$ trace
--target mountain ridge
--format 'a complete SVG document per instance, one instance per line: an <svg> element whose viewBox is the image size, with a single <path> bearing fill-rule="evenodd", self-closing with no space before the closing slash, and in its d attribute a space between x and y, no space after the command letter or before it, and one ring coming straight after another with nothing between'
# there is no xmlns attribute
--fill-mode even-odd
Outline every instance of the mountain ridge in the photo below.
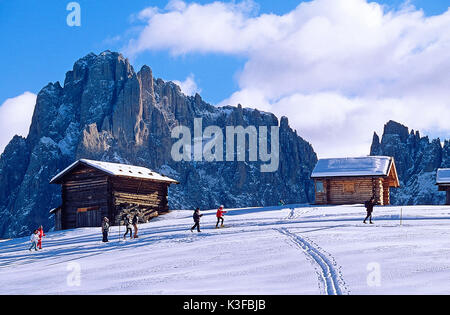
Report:
<svg viewBox="0 0 450 315"><path fill-rule="evenodd" d="M314 185L309 177L317 161L317 156L311 144L302 138L291 128L287 117L278 118L273 114L255 109L230 106L216 107L204 101L199 94L187 97L175 83L154 77L151 68L144 64L137 73L125 57L116 52L106 51L98 55L91 53L76 61L72 69L66 73L63 85L57 81L46 85L38 94L28 137L15 136L6 147L0 158L0 238L24 236L41 223L46 230L53 228L53 219L47 211L60 205L60 187L49 184L50 179L77 159L83 158L144 166L178 180L181 184L169 189L169 205L171 209L214 208L223 203L227 207L266 206L277 204L280 199L288 203L308 203L314 201ZM171 130L180 124L194 130L194 118L202 118L203 128L216 125L223 131L228 126L279 126L280 157L278 171L271 173L260 173L261 162L239 162L173 161L170 149L176 140L171 137ZM392 204L442 204L446 196L434 186L436 168L450 166L450 141L431 140L395 121L388 121L381 138L374 132L370 155L387 155L395 158L402 188L392 191Z"/></svg>
<svg viewBox="0 0 450 315"><path fill-rule="evenodd" d="M383 155L392 156L395 158L397 170L401 184L400 189L394 189L391 194L391 202L395 205L413 205L436 204L443 204L445 200L445 194L438 191L436 184L436 172L438 168L446 168L450 167L450 140L444 140L443 146L439 138L430 140L428 136L421 136L419 131L411 130L406 126L392 120L385 124L383 134L381 140L377 133L374 133L370 153L370 155Z"/></svg>
<svg viewBox="0 0 450 315"><path fill-rule="evenodd" d="M178 180L181 184L169 189L169 205L171 209L213 208L223 203L226 207L263 206L276 204L280 199L292 203L304 203L313 201L313 186L309 176L318 158L311 145L292 130L286 117L279 119L273 114L251 109L230 106L216 107L203 101L200 95L186 96L176 84L154 77L150 67L144 66L136 73L128 60L117 52L105 51L98 55L91 53L76 61L72 69L66 73L63 86L58 82L47 84L38 94L28 137L14 137L0 157L0 185L2 192L0 203L0 237L13 237L26 235L34 228L42 224L47 231L54 225L48 213L49 209L60 205L60 187L48 184L51 178L77 159L84 158L145 166ZM184 162L173 162L170 149L175 140L170 137L173 127L183 125L193 130L193 118L202 118L204 128L214 125L224 130L226 126L279 126L280 157L278 171L271 173L262 173L258 170L262 162Z"/></svg>

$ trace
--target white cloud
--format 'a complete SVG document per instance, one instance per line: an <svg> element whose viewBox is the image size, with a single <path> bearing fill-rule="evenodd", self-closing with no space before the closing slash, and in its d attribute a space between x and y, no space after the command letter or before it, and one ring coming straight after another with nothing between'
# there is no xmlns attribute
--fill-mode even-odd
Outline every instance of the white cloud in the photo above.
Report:
<svg viewBox="0 0 450 315"><path fill-rule="evenodd" d="M245 35L239 33L245 29L247 20L258 6L251 0L236 3L229 3L215 2L203 5L195 3L187 4L181 0L171 1L163 11L153 7L142 10L137 16L144 18L148 15L148 23L137 39L130 41L125 53L132 56L145 50L160 49L168 49L174 54L182 54L195 51L200 52L213 52L234 53L237 48L241 52L246 51L250 43L244 39L252 39L261 32L257 29L249 29Z"/></svg>
<svg viewBox="0 0 450 315"><path fill-rule="evenodd" d="M130 42L129 54L137 54L146 50L168 50L172 55L216 53L238 55L247 58L245 66L238 76L239 90L221 103L254 107L271 111L278 115L287 115L293 127L313 144L320 156L343 155L362 155L368 153L373 130L381 131L384 123L393 118L416 129L437 130L448 137L450 133L450 12L427 18L423 12L410 5L405 5L397 11L389 11L383 6L363 0L316 0L299 4L297 8L285 15L257 14L257 6L251 1L225 3L219 1L203 5L177 1L147 19L147 24L139 36Z"/></svg>
<svg viewBox="0 0 450 315"><path fill-rule="evenodd" d="M196 94L201 92L201 90L197 85L195 81L195 76L191 73L184 81L172 80L172 82L178 85L181 89L181 90L185 95L192 96Z"/></svg>
<svg viewBox="0 0 450 315"><path fill-rule="evenodd" d="M0 153L2 153L4 149L11 139L16 135L20 135L26 137L28 133L36 101L36 95L30 92L26 92L16 97L7 99L0 107L0 132L1 130L0 139Z"/></svg>
<svg viewBox="0 0 450 315"><path fill-rule="evenodd" d="M180 0L170 0L166 7L166 10L179 11L181 12L186 9L186 5L187 6L185 2Z"/></svg>

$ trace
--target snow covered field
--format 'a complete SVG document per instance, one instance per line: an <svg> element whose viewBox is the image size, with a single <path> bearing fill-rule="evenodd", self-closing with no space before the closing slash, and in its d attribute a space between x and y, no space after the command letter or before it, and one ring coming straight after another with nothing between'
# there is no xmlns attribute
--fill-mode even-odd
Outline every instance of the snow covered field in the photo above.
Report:
<svg viewBox="0 0 450 315"><path fill-rule="evenodd" d="M192 211L174 211L147 224L140 225L140 236L138 240L118 241L118 227L112 227L109 244L103 244L99 227L48 233L44 241L44 250L30 253L28 237L0 242L0 283L0 294L186 294L190 295L215 294L450 294L450 207L440 206L403 207L403 224L399 225L400 207L375 207L374 225L361 224L366 212L362 206L311 207L299 206L294 209L276 207L231 210L226 216L226 228L215 230L215 211L203 211L201 234L189 232L192 223Z"/></svg>

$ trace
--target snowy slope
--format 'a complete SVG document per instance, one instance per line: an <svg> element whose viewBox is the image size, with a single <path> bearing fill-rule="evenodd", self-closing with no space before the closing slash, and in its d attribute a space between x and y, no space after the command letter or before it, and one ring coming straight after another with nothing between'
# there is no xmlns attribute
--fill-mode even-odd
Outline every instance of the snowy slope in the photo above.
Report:
<svg viewBox="0 0 450 315"><path fill-rule="evenodd" d="M98 227L49 233L44 241L44 251L29 253L28 237L0 242L0 281L9 285L0 287L0 294L190 294L441 294L450 292L450 226L450 207L438 206L392 207L375 208L375 225L365 225L361 222L365 212L361 206L311 207L299 206L294 209L276 207L232 210L226 215L226 228L215 230L215 211L205 211L202 220L202 234L192 233L188 230L192 224L191 211L176 211L142 226L139 240L118 241L118 228L113 226L109 244L100 243L101 236ZM74 263L80 267L80 286L71 286L67 281L73 273ZM400 226L399 216L402 209L404 223Z"/></svg>

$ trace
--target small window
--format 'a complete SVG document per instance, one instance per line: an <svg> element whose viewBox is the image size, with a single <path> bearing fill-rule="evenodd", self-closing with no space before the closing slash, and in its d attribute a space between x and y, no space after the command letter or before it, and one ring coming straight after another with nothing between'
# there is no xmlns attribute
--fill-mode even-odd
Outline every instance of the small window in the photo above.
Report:
<svg viewBox="0 0 450 315"><path fill-rule="evenodd" d="M316 189L317 193L323 193L325 192L324 185L322 181L317 181L316 184Z"/></svg>
<svg viewBox="0 0 450 315"><path fill-rule="evenodd" d="M348 183L344 183L344 193L354 193L355 191L355 183L353 182L346 182Z"/></svg>

